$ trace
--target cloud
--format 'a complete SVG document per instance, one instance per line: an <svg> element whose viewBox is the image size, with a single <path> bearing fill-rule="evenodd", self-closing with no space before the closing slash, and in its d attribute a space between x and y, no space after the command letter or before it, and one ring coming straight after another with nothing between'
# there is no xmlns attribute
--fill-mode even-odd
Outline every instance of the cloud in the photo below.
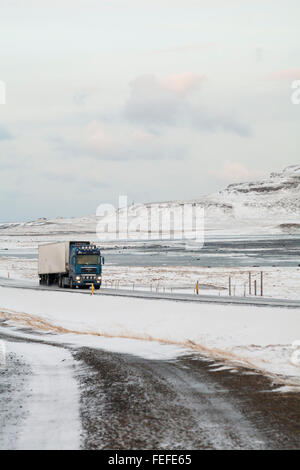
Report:
<svg viewBox="0 0 300 470"><path fill-rule="evenodd" d="M13 138L13 137L4 127L0 126L0 140L9 140Z"/></svg>
<svg viewBox="0 0 300 470"><path fill-rule="evenodd" d="M93 121L88 124L84 131L82 144L89 154L99 159L120 161L123 160L150 160L173 159L181 159L184 152L181 146L177 147L173 144L169 142L165 142L164 138L160 135L136 128L118 127L105 127L98 121Z"/></svg>
<svg viewBox="0 0 300 470"><path fill-rule="evenodd" d="M212 43L194 44L187 44L180 46L176 46L165 48L156 49L150 52L150 54L184 54L192 52L199 53L208 48L214 45L214 43L210 42Z"/></svg>
<svg viewBox="0 0 300 470"><path fill-rule="evenodd" d="M205 102L204 96L201 92L205 81L205 76L196 74L186 73L184 74L172 75L159 79L152 75L143 75L138 77L130 83L131 88L130 95L125 105L124 111L124 115L128 120L144 126L151 131L156 130L164 126L183 127L192 128L202 131L214 132L221 131L234 133L244 137L251 135L251 130L249 126L240 122L235 116L233 112L223 111L219 103L213 104Z"/></svg>
<svg viewBox="0 0 300 470"><path fill-rule="evenodd" d="M269 79L274 80L293 80L300 79L300 68L296 69L284 69L271 74L271 75L268 76Z"/></svg>
<svg viewBox="0 0 300 470"><path fill-rule="evenodd" d="M257 47L255 50L255 59L257 63L261 63L263 61L264 49L261 47Z"/></svg>
<svg viewBox="0 0 300 470"><path fill-rule="evenodd" d="M72 187L76 186L76 191L81 193L89 189L100 188L108 188L108 183L104 178L100 171L98 171L93 167L86 166L84 178L82 178L82 171L77 167L72 167L71 170L69 165L58 168L51 168L41 172L41 177L51 182L62 183L68 185Z"/></svg>
<svg viewBox="0 0 300 470"><path fill-rule="evenodd" d="M93 85L86 85L88 86L81 87L74 92L73 95L73 100L76 106L77 106L81 107L86 105L90 100L90 102L94 102L101 89L100 87Z"/></svg>
<svg viewBox="0 0 300 470"><path fill-rule="evenodd" d="M259 175L255 172L247 168L247 167L240 163L226 160L219 170L215 173L218 178L231 182L237 182L247 180Z"/></svg>
<svg viewBox="0 0 300 470"><path fill-rule="evenodd" d="M182 145L171 142L163 136L139 128L127 126L123 124L108 125L98 120L93 120L84 126L79 128L74 128L64 132L64 137L57 136L49 141L66 157L81 159L86 158L101 160L119 161L140 160L151 160L173 159L178 160L184 157L186 150Z"/></svg>
<svg viewBox="0 0 300 470"><path fill-rule="evenodd" d="M181 93L171 88L168 84L158 81L154 75L143 75L134 80L131 84L131 91L129 99L125 105L125 116L130 120L144 123L145 124L153 124L157 125L164 124L171 125L176 123L179 114L183 111L184 101L185 99Z"/></svg>
<svg viewBox="0 0 300 470"><path fill-rule="evenodd" d="M220 110L210 110L208 106L202 106L204 107L197 106L199 107L191 107L190 121L194 128L208 132L217 132L221 131L236 134L242 137L249 137L253 134L249 125L236 118L234 111L229 111L225 112Z"/></svg>
<svg viewBox="0 0 300 470"><path fill-rule="evenodd" d="M186 94L195 90L199 89L202 83L204 76L196 74L186 73L182 74L178 74L172 75L166 77L161 80L161 86L170 91L180 94Z"/></svg>

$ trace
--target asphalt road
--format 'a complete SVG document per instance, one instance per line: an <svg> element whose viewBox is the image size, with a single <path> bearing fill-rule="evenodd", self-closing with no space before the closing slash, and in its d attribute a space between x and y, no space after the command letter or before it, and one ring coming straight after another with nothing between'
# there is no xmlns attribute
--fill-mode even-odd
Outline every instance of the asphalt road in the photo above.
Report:
<svg viewBox="0 0 300 470"><path fill-rule="evenodd" d="M79 393L79 418L81 430L78 448L85 449L300 449L300 393L280 393L267 377L243 369L227 370L195 353L171 360L148 360L137 356L107 352L99 349L81 347L69 349L67 345L60 345L63 349L72 355L74 362L73 369ZM0 407L1 411L0 448L14 448L13 436L18 436L30 415L30 410L24 408L24 401L30 402L35 392L26 386L31 373L31 365L25 353L13 356L10 363L15 367L0 368ZM52 335L37 334L34 340L16 338L12 332L7 333L4 325L0 323L0 338L6 342L19 343L19 351L30 342L42 365L43 357L40 353L40 347L59 347L51 342ZM51 415L51 426L55 425L57 436L66 425L65 417L58 412ZM49 419L41 420L48 414L39 409L39 431L49 428ZM36 433L32 432L25 442L35 449L35 439L40 442ZM47 387L42 392L42 403L47 407ZM62 368L64 363L60 362L55 367ZM7 429L12 439L7 439Z"/></svg>
<svg viewBox="0 0 300 470"><path fill-rule="evenodd" d="M212 303L217 304L234 304L260 306L269 307L300 308L300 300L277 299L265 297L253 296L249 297L227 296L204 295L173 293L153 292L138 290L115 289L102 287L99 291L95 291L94 295L103 295L127 297L157 300L164 300L184 302ZM72 290L68 289L62 289L55 286L40 286L30 281L20 280L13 280L0 277L0 286L14 288L37 290L65 292L72 294L81 294L90 295L90 290L80 289L76 289Z"/></svg>

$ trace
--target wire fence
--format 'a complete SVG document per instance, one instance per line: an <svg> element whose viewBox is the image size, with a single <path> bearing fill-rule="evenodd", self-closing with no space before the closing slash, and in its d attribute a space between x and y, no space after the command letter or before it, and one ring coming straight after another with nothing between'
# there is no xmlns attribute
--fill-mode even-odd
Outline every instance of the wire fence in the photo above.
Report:
<svg viewBox="0 0 300 470"><path fill-rule="evenodd" d="M210 284L200 284L197 280L192 284L171 284L168 282L150 282L146 283L134 281L127 281L116 279L112 280L112 279L103 280L103 287L115 290L136 290L157 293L186 293L198 295L205 294L205 295L234 296L242 297L255 296L264 296L264 276L263 272L254 273L250 271L247 275L247 280L236 279L232 274L228 276L228 286L213 286Z"/></svg>

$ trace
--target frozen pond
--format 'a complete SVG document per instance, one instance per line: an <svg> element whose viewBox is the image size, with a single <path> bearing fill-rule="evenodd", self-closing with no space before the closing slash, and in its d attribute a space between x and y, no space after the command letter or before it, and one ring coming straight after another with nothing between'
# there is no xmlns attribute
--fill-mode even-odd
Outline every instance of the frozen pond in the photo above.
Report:
<svg viewBox="0 0 300 470"><path fill-rule="evenodd" d="M246 238L236 237L207 239L202 249L186 247L181 243L166 241L132 242L113 244L103 244L103 253L106 259L106 264L117 266L185 266L208 267L243 267L258 266L294 267L300 265L300 235L279 235ZM31 259L37 259L37 250L17 249L0 250L0 257Z"/></svg>
<svg viewBox="0 0 300 470"><path fill-rule="evenodd" d="M202 249L194 249L172 246L163 246L128 247L121 249L111 249L103 251L106 256L107 263L114 265L133 266L184 266L217 267L276 266L296 267L300 265L300 237L293 237L279 238L268 238L241 240L220 240L206 241Z"/></svg>

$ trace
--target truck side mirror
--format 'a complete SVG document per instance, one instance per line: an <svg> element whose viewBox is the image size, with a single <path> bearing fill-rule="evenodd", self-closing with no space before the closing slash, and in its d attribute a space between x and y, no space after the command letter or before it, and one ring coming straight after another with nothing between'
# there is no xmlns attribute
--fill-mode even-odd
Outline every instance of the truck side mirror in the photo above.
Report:
<svg viewBox="0 0 300 470"><path fill-rule="evenodd" d="M106 258L102 257L102 262L103 266L105 263L105 259Z"/></svg>

